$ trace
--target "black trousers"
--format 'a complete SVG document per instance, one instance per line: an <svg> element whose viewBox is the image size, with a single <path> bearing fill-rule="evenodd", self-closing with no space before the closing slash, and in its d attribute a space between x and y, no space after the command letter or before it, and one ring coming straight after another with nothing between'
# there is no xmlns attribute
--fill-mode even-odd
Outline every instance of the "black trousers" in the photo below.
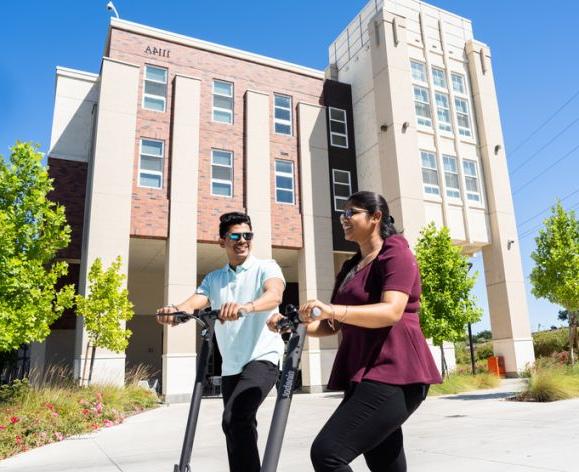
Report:
<svg viewBox="0 0 579 472"><path fill-rule="evenodd" d="M407 470L403 444L403 438L401 426L425 399L429 386L421 384L399 386L370 381L363 381L359 384L353 384L346 393L344 399L315 439L311 449L311 459L316 472L343 472L352 471L348 464L362 453L371 472L403 472Z"/></svg>
<svg viewBox="0 0 579 472"><path fill-rule="evenodd" d="M252 361L245 365L241 373L236 375L222 377L222 388L224 407L222 426L226 439L229 464L231 472L259 472L261 467L257 443L257 425L256 414L259 407L275 384L278 376L278 367L269 361Z"/></svg>

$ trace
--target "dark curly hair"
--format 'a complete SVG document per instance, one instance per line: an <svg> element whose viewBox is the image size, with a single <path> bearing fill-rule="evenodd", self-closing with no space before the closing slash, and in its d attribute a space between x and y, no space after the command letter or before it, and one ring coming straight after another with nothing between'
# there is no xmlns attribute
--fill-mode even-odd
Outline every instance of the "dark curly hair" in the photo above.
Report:
<svg viewBox="0 0 579 472"><path fill-rule="evenodd" d="M219 234L220 238L224 239L231 226L241 224L246 224L252 229L251 219L248 214L237 212L231 212L220 215L220 219L219 230Z"/></svg>

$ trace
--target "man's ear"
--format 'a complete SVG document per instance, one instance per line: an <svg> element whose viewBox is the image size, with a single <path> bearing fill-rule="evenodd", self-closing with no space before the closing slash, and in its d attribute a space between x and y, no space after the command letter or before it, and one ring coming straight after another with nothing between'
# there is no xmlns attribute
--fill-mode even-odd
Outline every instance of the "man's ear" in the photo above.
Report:
<svg viewBox="0 0 579 472"><path fill-rule="evenodd" d="M219 241L219 246L222 248L226 247L225 246L225 240L222 238L220 238Z"/></svg>

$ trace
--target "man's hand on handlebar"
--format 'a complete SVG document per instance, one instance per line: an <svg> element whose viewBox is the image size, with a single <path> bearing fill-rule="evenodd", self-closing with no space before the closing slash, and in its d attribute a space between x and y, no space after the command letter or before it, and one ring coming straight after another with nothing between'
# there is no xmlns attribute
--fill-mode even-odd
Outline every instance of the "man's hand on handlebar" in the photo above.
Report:
<svg viewBox="0 0 579 472"><path fill-rule="evenodd" d="M276 333L290 332L291 330L289 327L285 330L281 332L278 326L279 321L283 320L285 318L282 314L278 313L273 313L268 319L266 323L269 330Z"/></svg>
<svg viewBox="0 0 579 472"><path fill-rule="evenodd" d="M234 302L227 302L222 305L220 309L219 319L222 324L226 321L233 321L237 320L240 316L250 311L246 304L238 304Z"/></svg>
<svg viewBox="0 0 579 472"><path fill-rule="evenodd" d="M156 315L156 319L159 324L173 326L177 325L175 318L172 314L180 311L174 305L170 305L161 308L157 310Z"/></svg>

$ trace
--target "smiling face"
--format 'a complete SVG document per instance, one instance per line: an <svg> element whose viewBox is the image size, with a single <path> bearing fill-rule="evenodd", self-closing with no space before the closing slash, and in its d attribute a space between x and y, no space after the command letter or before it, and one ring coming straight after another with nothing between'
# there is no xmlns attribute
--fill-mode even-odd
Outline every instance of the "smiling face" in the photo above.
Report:
<svg viewBox="0 0 579 472"><path fill-rule="evenodd" d="M376 231L379 235L381 216L380 210L373 214L369 214L367 210L351 202L347 202L343 213L340 218L340 220L344 234L345 239L349 241L358 242L368 239Z"/></svg>
<svg viewBox="0 0 579 472"><path fill-rule="evenodd" d="M230 264L235 266L243 263L250 253L251 249L251 242L242 237L236 241L230 239L229 235L232 233L247 233L252 231L249 225L245 223L232 225L230 226L224 238L220 238L219 242L221 247L225 249Z"/></svg>

